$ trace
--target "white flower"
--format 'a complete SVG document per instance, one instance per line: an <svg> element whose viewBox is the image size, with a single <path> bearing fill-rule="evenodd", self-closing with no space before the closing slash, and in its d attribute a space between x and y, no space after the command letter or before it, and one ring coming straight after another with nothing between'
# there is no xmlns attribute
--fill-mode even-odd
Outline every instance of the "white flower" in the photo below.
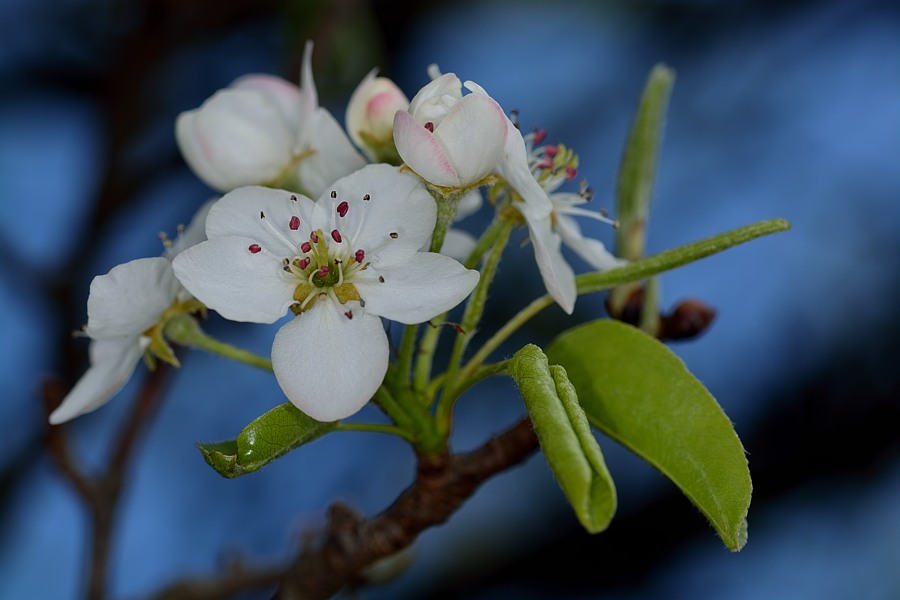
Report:
<svg viewBox="0 0 900 600"><path fill-rule="evenodd" d="M614 223L602 214L579 207L590 200L591 192L583 183L580 193L554 193L563 183L576 178L577 156L563 146L551 146L533 147L535 139L542 141L545 135L542 131L527 136L527 159L531 179L547 193L553 209L549 215L543 216L531 210L527 202L514 204L525 217L539 270L550 294L567 314L573 313L577 293L574 272L561 253L561 243L564 243L593 268L599 271L615 268L627 263L608 252L602 242L584 236L579 225L571 216L581 216L609 223Z"/></svg>
<svg viewBox="0 0 900 600"><path fill-rule="evenodd" d="M394 117L394 142L402 160L425 181L440 187L464 188L478 183L493 171L503 155L507 134L508 120L499 105L488 95L475 93L462 96L460 80L455 74L449 73L435 79L421 89L410 103L409 111L398 111Z"/></svg>
<svg viewBox="0 0 900 600"><path fill-rule="evenodd" d="M176 120L176 139L187 163L202 180L215 189L224 192L246 185L258 184L279 185L315 195L322 193L333 181L363 166L365 162L331 114L319 106L311 65L312 42L307 42L302 67L300 88L281 78L265 75L252 75L239 78L228 88L217 92L197 109L181 113Z"/></svg>
<svg viewBox="0 0 900 600"><path fill-rule="evenodd" d="M88 302L88 322L85 332L92 340L89 351L91 366L49 418L51 424L59 424L96 409L108 401L129 379L150 341L143 333L154 325L175 300L179 287L169 260L162 257L139 259L114 267L108 274L95 277L91 284Z"/></svg>
<svg viewBox="0 0 900 600"><path fill-rule="evenodd" d="M397 153L393 140L393 128L394 116L397 111L407 111L410 102L405 95L390 79L376 76L376 71L372 70L361 82L351 96L346 112L346 127L352 139L366 154L374 162L391 162L397 160Z"/></svg>
<svg viewBox="0 0 900 600"><path fill-rule="evenodd" d="M203 230L207 213L213 203L207 202L194 216L189 226L166 249L164 257L142 258L115 267L107 274L95 277L91 284L87 303L88 321L83 333L92 340L89 349L90 367L49 417L50 424L59 424L99 408L121 389L129 379L151 341L145 333L159 322L164 313L176 302L182 302L190 298L175 276L171 262L172 258L189 246L205 239Z"/></svg>
<svg viewBox="0 0 900 600"><path fill-rule="evenodd" d="M388 366L389 344L379 316L408 324L423 322L457 305L473 290L479 276L445 255L418 251L430 237L436 220L436 205L420 180L389 165L370 165L336 182L317 202L288 192L257 187L240 188L224 196L212 209L206 223L209 240L183 252L174 260L175 273L192 294L228 319L271 324L291 310L298 315L279 330L273 342L272 357L274 374L289 400L314 419L332 421L352 415L369 401L382 382Z"/></svg>

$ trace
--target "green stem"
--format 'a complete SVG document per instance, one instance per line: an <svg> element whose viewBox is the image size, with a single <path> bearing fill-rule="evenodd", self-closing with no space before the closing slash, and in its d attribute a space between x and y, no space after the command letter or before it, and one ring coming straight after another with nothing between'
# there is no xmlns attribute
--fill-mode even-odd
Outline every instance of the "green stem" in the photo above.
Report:
<svg viewBox="0 0 900 600"><path fill-rule="evenodd" d="M456 390L463 386L457 385L457 375L468 342L474 334L485 307L488 292L495 276L500 260L508 242L513 223L503 220L503 225L497 232L494 243L485 259L478 284L467 302L462 321L462 331L457 334L451 354L445 379L444 392L437 407L436 418L439 427L444 431L449 431L450 413L457 395Z"/></svg>
<svg viewBox="0 0 900 600"><path fill-rule="evenodd" d="M401 437L411 442L414 442L414 437L410 432L398 427L392 425L368 423L354 423L338 422L333 429L336 431L345 431L368 432L388 434Z"/></svg>
<svg viewBox="0 0 900 600"><path fill-rule="evenodd" d="M165 324L165 334L168 339L180 345L197 348L268 371L272 372L272 364L269 359L213 338L203 331L195 319L189 315L183 313L171 317Z"/></svg>
<svg viewBox="0 0 900 600"><path fill-rule="evenodd" d="M507 221L496 216L495 218L481 237L465 262L465 267L469 269L473 269L477 266L485 252L494 245L495 241L507 225Z"/></svg>
<svg viewBox="0 0 900 600"><path fill-rule="evenodd" d="M425 185L429 192L435 200L437 208L436 222L430 247L430 252L440 252L443 245L446 234L456 214L459 202L468 189L446 189L436 188L430 185Z"/></svg>
<svg viewBox="0 0 900 600"><path fill-rule="evenodd" d="M413 380L413 388L418 396L424 399L425 403L429 403L434 396L433 390L429 391L433 386L429 385L435 350L443 329L446 313L431 320L420 341L418 358L416 362ZM471 269L475 268L484 254L496 241L501 232L508 226L504 220L496 217L481 237L465 263L466 268Z"/></svg>
<svg viewBox="0 0 900 600"><path fill-rule="evenodd" d="M769 234L790 230L790 223L783 219L771 219L742 227L695 242L662 252L645 259L605 272L591 272L575 277L578 295L601 291L621 284L640 280L723 251L732 247ZM472 357L459 374L459 378L464 381L470 379L489 355L523 325L543 309L553 304L554 300L548 294L536 299L518 313L489 339L485 343Z"/></svg>
<svg viewBox="0 0 900 600"><path fill-rule="evenodd" d="M401 428L405 430L412 430L414 421L412 415L400 404L395 399L388 389L383 385L378 388L373 398L376 404Z"/></svg>
<svg viewBox="0 0 900 600"><path fill-rule="evenodd" d="M418 325L406 325L404 330L399 351L398 365L396 375L396 379L397 385L408 386L411 380L412 365L415 352L415 342L418 329Z"/></svg>

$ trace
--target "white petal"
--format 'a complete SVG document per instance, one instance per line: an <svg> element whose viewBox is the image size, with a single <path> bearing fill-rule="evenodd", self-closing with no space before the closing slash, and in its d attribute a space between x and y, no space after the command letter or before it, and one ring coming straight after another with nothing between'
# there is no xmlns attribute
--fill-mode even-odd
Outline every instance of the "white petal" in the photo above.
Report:
<svg viewBox="0 0 900 600"><path fill-rule="evenodd" d="M94 339L111 338L140 334L158 321L163 312L171 306L178 292L179 284L173 272L171 262L163 257L137 259L115 267L107 274L95 277L91 284L87 305L88 317L87 333Z"/></svg>
<svg viewBox="0 0 900 600"><path fill-rule="evenodd" d="M252 238L233 236L213 238L186 250L177 256L173 262L175 274L187 290L208 307L218 312L227 319L244 322L273 323L283 316L294 301L292 296L299 280L282 270L282 257L263 250L254 253L248 248L257 242Z"/></svg>
<svg viewBox="0 0 900 600"><path fill-rule="evenodd" d="M353 319L348 319L341 311L350 309L351 302L339 308L328 300L323 300L282 327L275 336L272 349L273 370L279 384L290 401L306 414L320 421L334 421L353 415L370 400L382 382L388 366L389 345L381 320L358 309L353 310Z"/></svg>
<svg viewBox="0 0 900 600"><path fill-rule="evenodd" d="M311 62L311 58L314 46L312 40L307 40L304 49L301 70L300 91L302 100L301 105L301 122L304 124L318 107L318 101L317 92L312 72Z"/></svg>
<svg viewBox="0 0 900 600"><path fill-rule="evenodd" d="M498 104L490 97L479 94L470 94L457 103L442 122L435 128L434 136L442 146L459 179L459 186L467 186L480 180L493 170L503 157L507 134L507 118Z"/></svg>
<svg viewBox="0 0 900 600"><path fill-rule="evenodd" d="M552 211L552 203L546 192L535 179L529 168L524 139L519 131L512 123L508 123L503 159L498 164L496 170L499 175L505 179L508 184L524 201L533 218L537 219L549 216Z"/></svg>
<svg viewBox="0 0 900 600"><path fill-rule="evenodd" d="M305 196L281 190L255 186L247 186L230 192L217 201L210 211L206 221L206 233L209 238L232 236L250 237L264 249L282 258L294 256L298 245L309 239L314 202ZM291 230L292 218L296 216L300 220L297 230Z"/></svg>
<svg viewBox="0 0 900 600"><path fill-rule="evenodd" d="M371 269L372 273L366 278L354 283L360 295L365 301L365 311L396 321L407 324L421 323L456 306L469 295L478 283L479 273L474 270L468 270L455 260L443 254L420 252L401 264L385 268ZM384 278L382 283L379 276Z"/></svg>
<svg viewBox="0 0 900 600"><path fill-rule="evenodd" d="M388 264L405 260L425 244L432 234L435 225L437 208L434 200L419 179L392 166L374 163L334 183L316 203L312 221L314 226L328 232L338 226L351 252L362 248L373 265ZM335 207L340 201L347 201L350 207L344 219L337 219ZM335 191L336 199L330 197L330 191ZM362 200L367 193L369 201Z"/></svg>
<svg viewBox="0 0 900 600"><path fill-rule="evenodd" d="M460 80L453 72L438 76L420 89L410 102L409 112L421 126L430 121L437 126L455 102L462 98Z"/></svg>
<svg viewBox="0 0 900 600"><path fill-rule="evenodd" d="M478 243L474 236L462 230L454 228L450 228L446 233L443 245L439 252L460 262L464 262Z"/></svg>
<svg viewBox="0 0 900 600"><path fill-rule="evenodd" d="M240 77L231 84L231 89L246 89L258 91L266 96L278 109L285 122L290 126L295 138L299 135L301 123L301 111L304 99L298 86L280 77L263 74L252 74Z"/></svg>
<svg viewBox="0 0 900 600"><path fill-rule="evenodd" d="M366 162L362 155L358 152L342 128L327 110L319 108L311 115L309 124L304 130L304 137L301 143L303 150L309 150L314 153L300 162L298 166L298 179L303 189L312 197L318 197L339 178L350 174L364 166Z"/></svg>
<svg viewBox="0 0 900 600"><path fill-rule="evenodd" d="M206 220L210 210L215 203L217 199L211 199L204 203L196 212L188 225L175 239L172 245L167 248L165 252L165 257L171 260L182 251L207 239L206 230Z"/></svg>
<svg viewBox="0 0 900 600"><path fill-rule="evenodd" d="M89 351L91 366L80 379L48 419L51 424L59 424L96 409L106 403L113 395L119 391L130 378L149 340L135 336L128 336L118 338L99 340L92 340Z"/></svg>
<svg viewBox="0 0 900 600"><path fill-rule="evenodd" d="M421 125L408 113L404 111L398 111L394 118L394 141L398 153L405 163L423 179L437 186L450 187L460 187L460 180L443 147L434 135Z"/></svg>
<svg viewBox="0 0 900 600"><path fill-rule="evenodd" d="M551 230L549 218L541 219L529 219L526 213L526 218L538 268L548 292L567 314L572 314L577 294L574 277L574 272L565 260L560 250L561 238ZM517 202L516 207L522 209L521 205Z"/></svg>
<svg viewBox="0 0 900 600"><path fill-rule="evenodd" d="M291 159L294 143L290 123L285 121L278 106L260 91L247 89L225 89L216 93L197 110L181 114L176 122L176 137L185 159L198 176L218 191L227 191L245 185L258 184L274 180Z"/></svg>
<svg viewBox="0 0 900 600"><path fill-rule="evenodd" d="M608 251L603 243L598 240L584 236L577 222L570 217L557 214L555 230L560 236L564 244L570 248L580 257L592 267L599 271L604 271L619 267L628 262L617 258Z"/></svg>
<svg viewBox="0 0 900 600"><path fill-rule="evenodd" d="M457 208L457 212L454 221L457 222L476 213L481 207L483 203L483 198L480 188L473 188L466 193L460 200Z"/></svg>

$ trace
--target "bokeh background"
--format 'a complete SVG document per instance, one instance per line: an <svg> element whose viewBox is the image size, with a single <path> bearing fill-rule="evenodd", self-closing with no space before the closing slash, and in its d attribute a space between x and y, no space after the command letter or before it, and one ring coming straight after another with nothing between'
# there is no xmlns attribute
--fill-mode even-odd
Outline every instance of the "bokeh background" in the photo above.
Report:
<svg viewBox="0 0 900 600"><path fill-rule="evenodd" d="M598 205L610 207L621 148L646 74L657 61L677 70L650 226L649 247L653 252L757 220L786 216L794 229L662 276L663 304L697 296L719 310L714 327L699 339L672 345L724 406L748 450L754 484L749 543L740 554L729 554L697 511L661 476L610 441L600 438L620 494L620 511L607 533L592 537L581 531L540 456L488 483L448 524L424 534L414 549L414 564L391 583L362 590L362 598L773 599L900 598L900 317L897 308L900 247L900 6L877 0L535 2L507 0L366 2L29 0L3 0L0 14L0 598L78 598L83 594L88 515L43 449L46 430L42 386L52 380L69 387L85 369L87 343L69 335L84 322L89 281L118 263L160 253L157 231L174 232L211 193L184 165L174 142L173 119L246 72L268 72L297 81L303 42L315 39L314 70L322 101L340 118L355 83L375 65L411 95L425 82L429 62L480 83L507 109L518 108L523 128L541 127L579 152ZM192 444L233 437L250 419L284 400L269 376L192 352L168 387L168 396L140 445L120 504L109 585L115 598L144 598L175 578L213 573L237 555L257 565L290 557L307 531L322 527L328 503L340 498L370 515L386 506L411 479L414 461L404 443L376 435L332 434L249 477L225 481L208 468ZM472 448L518 419L523 410L509 384L489 380L460 404L456 448ZM138 385L129 385L112 403L68 426L75 459L87 468L101 464L130 407ZM490 315L498 319L522 305L524 281L540 292L530 250L512 248L503 264ZM527 335L547 341L555 331L603 314L602 297L581 298L574 320L551 308ZM212 318L208 327L221 337L265 354L275 328L237 326ZM586 223L588 231L610 243L610 229Z"/></svg>

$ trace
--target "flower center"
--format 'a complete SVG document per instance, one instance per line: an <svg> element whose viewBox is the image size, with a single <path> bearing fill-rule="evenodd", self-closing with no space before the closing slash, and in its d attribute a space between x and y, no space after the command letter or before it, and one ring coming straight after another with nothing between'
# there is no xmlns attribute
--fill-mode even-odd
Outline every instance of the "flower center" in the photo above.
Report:
<svg viewBox="0 0 900 600"><path fill-rule="evenodd" d="M311 308L318 300L328 298L341 305L354 301L365 304L352 282L356 273L368 267L365 249L354 247L354 242L362 228L364 218L360 218L357 230L348 232L346 218L351 209L349 202L337 199L337 192L331 191L333 208L330 229L327 233L321 228L310 232L309 239L295 246L295 255L282 261L284 271L293 275L299 280L292 297L297 302L290 309L297 315ZM288 226L295 231L299 229L299 218L292 218ZM367 193L362 199L364 212L370 198ZM346 311L351 314L346 318L352 318L352 311Z"/></svg>

